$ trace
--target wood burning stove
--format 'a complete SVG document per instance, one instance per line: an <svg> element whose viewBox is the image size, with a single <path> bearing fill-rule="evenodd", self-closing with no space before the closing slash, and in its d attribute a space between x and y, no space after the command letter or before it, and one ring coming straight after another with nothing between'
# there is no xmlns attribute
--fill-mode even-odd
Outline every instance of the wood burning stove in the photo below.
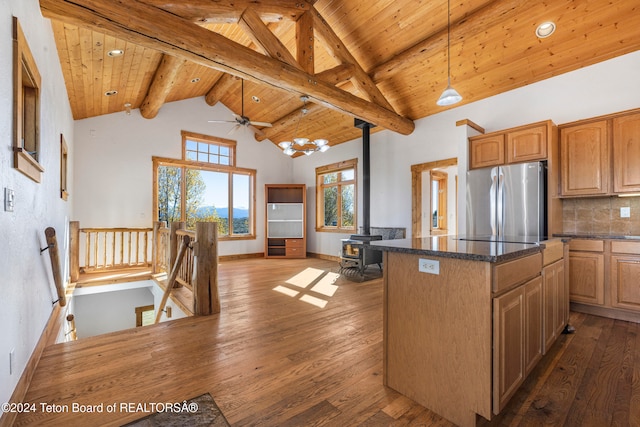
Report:
<svg viewBox="0 0 640 427"><path fill-rule="evenodd" d="M357 268L361 276L364 276L364 271L367 266L375 264L382 270L382 252L371 248L368 242L375 240L382 240L382 235L370 235L356 234L351 235L349 239L342 239L342 245L340 266L341 270L345 268Z"/></svg>

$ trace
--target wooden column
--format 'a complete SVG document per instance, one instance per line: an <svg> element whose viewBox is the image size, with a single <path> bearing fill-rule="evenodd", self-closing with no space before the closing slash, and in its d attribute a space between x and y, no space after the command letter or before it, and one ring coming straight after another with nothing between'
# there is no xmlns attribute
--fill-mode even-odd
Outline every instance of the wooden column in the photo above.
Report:
<svg viewBox="0 0 640 427"><path fill-rule="evenodd" d="M59 259L57 242L55 234L55 230L53 227L49 227L45 230L45 234L52 267L53 276L60 306L66 306L66 299L64 286L62 282L62 278Z"/></svg>
<svg viewBox="0 0 640 427"><path fill-rule="evenodd" d="M196 239L194 243L195 267L194 265L195 275L193 289L194 304L193 311L195 316L215 314L220 312L220 303L218 289L218 225L216 222L196 223Z"/></svg>
<svg viewBox="0 0 640 427"><path fill-rule="evenodd" d="M80 248L79 249L80 230L79 221L69 221L69 252L70 274L70 278L71 282L77 282L79 278L79 274L80 270L79 266Z"/></svg>

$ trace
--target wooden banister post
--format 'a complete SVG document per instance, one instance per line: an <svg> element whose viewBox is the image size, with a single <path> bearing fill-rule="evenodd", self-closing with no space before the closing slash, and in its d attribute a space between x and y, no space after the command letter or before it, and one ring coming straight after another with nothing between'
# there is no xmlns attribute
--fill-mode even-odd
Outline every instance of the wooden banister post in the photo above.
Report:
<svg viewBox="0 0 640 427"><path fill-rule="evenodd" d="M45 234L52 267L53 276L60 306L66 306L66 299L65 290L62 281L58 251L58 247L54 227L49 227L45 229Z"/></svg>
<svg viewBox="0 0 640 427"><path fill-rule="evenodd" d="M161 302L157 309L155 324L159 323L161 316L172 289L177 276L180 269L181 264L185 254L190 243L190 236L183 236L182 243L178 252L175 263L172 268L169 278L167 280L166 285Z"/></svg>
<svg viewBox="0 0 640 427"><path fill-rule="evenodd" d="M161 227L162 223L159 221L154 221L153 225L152 238L152 273L155 274L159 272L158 266L159 252L158 254L159 248L159 243L160 235L159 231Z"/></svg>
<svg viewBox="0 0 640 427"><path fill-rule="evenodd" d="M79 246L80 234L80 230L79 221L69 221L69 252L70 274L70 278L71 282L77 282L79 278L79 274L80 270L79 266L80 250Z"/></svg>
<svg viewBox="0 0 640 427"><path fill-rule="evenodd" d="M169 257L168 263L169 261L168 267L172 267L174 264L177 256L179 245L181 239L177 236L176 231L186 228L186 222L171 222L170 227Z"/></svg>
<svg viewBox="0 0 640 427"><path fill-rule="evenodd" d="M196 223L196 238L194 244L194 259L195 264L194 268L195 274L193 289L194 305L193 309L194 315L208 315L220 312L220 304L218 288L218 224L215 222Z"/></svg>

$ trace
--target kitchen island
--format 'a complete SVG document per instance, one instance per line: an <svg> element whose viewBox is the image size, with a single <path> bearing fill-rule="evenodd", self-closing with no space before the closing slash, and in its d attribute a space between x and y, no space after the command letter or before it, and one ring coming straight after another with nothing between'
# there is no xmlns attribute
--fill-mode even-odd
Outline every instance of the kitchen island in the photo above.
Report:
<svg viewBox="0 0 640 427"><path fill-rule="evenodd" d="M476 426L477 414L489 420L503 408L545 351L545 343L551 343L545 332L563 327L568 317L568 303L563 270L553 275L554 279L562 278L562 283L545 292L547 280L542 277L544 244L463 241L451 235L416 239L391 240L371 242L371 246L384 251L384 380L385 384L460 426ZM544 256L550 263L562 261L565 248L559 240L548 246L553 250Z"/></svg>

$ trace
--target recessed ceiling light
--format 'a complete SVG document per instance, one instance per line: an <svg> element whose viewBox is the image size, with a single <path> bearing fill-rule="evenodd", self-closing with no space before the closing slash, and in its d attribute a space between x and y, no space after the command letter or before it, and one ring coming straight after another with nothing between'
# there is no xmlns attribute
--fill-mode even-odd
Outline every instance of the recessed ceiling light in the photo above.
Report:
<svg viewBox="0 0 640 427"><path fill-rule="evenodd" d="M117 94L119 92L116 90L110 90L106 92L105 91L105 96L112 96Z"/></svg>
<svg viewBox="0 0 640 427"><path fill-rule="evenodd" d="M119 49L116 49L108 51L107 55L111 57L116 57L121 56L124 54L124 50Z"/></svg>
<svg viewBox="0 0 640 427"><path fill-rule="evenodd" d="M541 38L545 38L548 37L553 34L556 28L556 26L554 22L549 21L541 24L537 27L535 32L537 37Z"/></svg>
<svg viewBox="0 0 640 427"><path fill-rule="evenodd" d="M252 95L252 100L256 103L260 103L260 98L254 95L253 97Z"/></svg>
<svg viewBox="0 0 640 427"><path fill-rule="evenodd" d="M200 78L196 78L198 77L191 79L191 83L196 83L200 81Z"/></svg>

